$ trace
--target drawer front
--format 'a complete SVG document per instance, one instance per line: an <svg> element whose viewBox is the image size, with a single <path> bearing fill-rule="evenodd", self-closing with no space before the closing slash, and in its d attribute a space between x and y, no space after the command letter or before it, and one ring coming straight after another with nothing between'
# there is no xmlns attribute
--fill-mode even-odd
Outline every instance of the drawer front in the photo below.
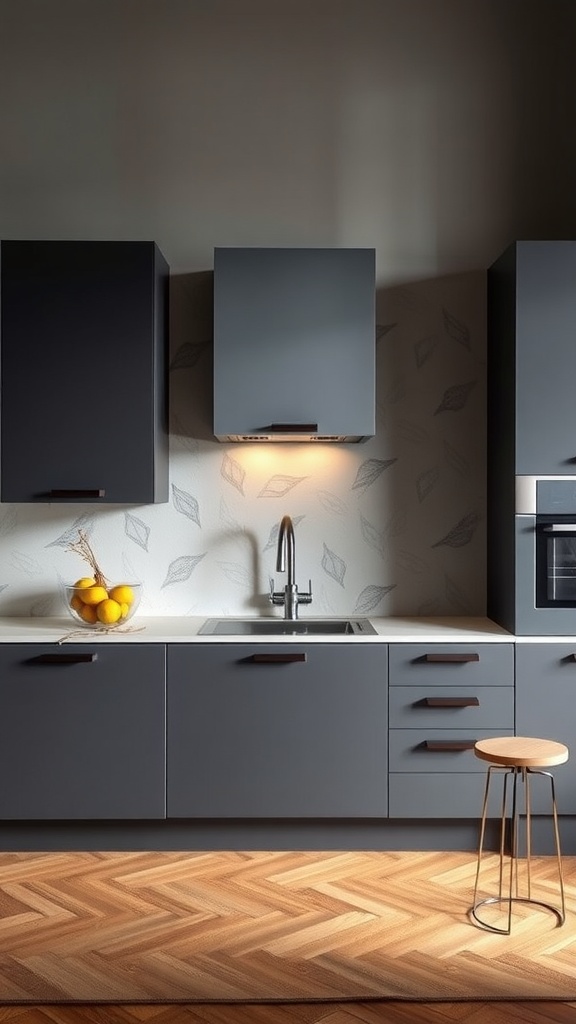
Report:
<svg viewBox="0 0 576 1024"><path fill-rule="evenodd" d="M448 778L441 774L400 773L390 775L389 784L389 818L433 818L437 819L458 818L480 818L483 804L485 788L485 776L478 773L455 773ZM499 817L500 811L499 807L491 802L489 809L489 816Z"/></svg>
<svg viewBox="0 0 576 1024"><path fill-rule="evenodd" d="M432 729L421 730L393 729L389 735L389 772L486 772L487 762L476 757L473 750L474 744L478 739L492 737L514 735L513 729L482 730Z"/></svg>
<svg viewBox="0 0 576 1024"><path fill-rule="evenodd" d="M512 686L514 682L514 644L391 644L389 650L389 686Z"/></svg>
<svg viewBox="0 0 576 1024"><path fill-rule="evenodd" d="M389 689L389 720L391 728L416 728L453 729L470 728L474 730L514 728L514 688L501 686L487 687L455 687L451 686L423 687L396 686Z"/></svg>

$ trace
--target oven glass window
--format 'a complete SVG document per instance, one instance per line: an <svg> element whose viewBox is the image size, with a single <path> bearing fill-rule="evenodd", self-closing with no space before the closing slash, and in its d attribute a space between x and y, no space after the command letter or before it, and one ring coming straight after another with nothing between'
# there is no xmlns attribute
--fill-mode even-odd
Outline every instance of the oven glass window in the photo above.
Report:
<svg viewBox="0 0 576 1024"><path fill-rule="evenodd" d="M576 602L576 534L547 534L546 539L546 592L548 601L554 604L560 602Z"/></svg>

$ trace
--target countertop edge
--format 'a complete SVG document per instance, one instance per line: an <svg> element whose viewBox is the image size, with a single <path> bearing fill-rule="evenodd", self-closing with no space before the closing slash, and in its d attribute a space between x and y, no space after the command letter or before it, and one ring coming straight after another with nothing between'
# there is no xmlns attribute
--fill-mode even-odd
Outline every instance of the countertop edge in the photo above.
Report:
<svg viewBox="0 0 576 1024"><path fill-rule="evenodd" d="M481 617L412 617L368 618L377 633L373 635L321 635L273 636L256 634L250 635L201 635L198 631L209 616L136 616L128 627L108 631L76 628L67 618L0 617L0 643L46 643L69 644L133 643L266 644L310 644L343 643L347 644L418 643L438 642L463 643L532 641L537 638L516 637L489 619ZM559 641L559 637L545 637L545 641Z"/></svg>

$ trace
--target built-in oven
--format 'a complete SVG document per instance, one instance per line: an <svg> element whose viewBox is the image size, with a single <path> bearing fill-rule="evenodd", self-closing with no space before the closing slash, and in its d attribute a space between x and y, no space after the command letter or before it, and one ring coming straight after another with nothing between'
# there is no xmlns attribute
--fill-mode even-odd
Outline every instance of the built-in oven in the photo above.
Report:
<svg viewBox="0 0 576 1024"><path fill-rule="evenodd" d="M514 631L520 635L576 635L576 477L516 477L515 551L513 574L514 609Z"/></svg>
<svg viewBox="0 0 576 1024"><path fill-rule="evenodd" d="M544 515L537 515L535 523L535 607L548 608L576 608L576 516Z"/></svg>

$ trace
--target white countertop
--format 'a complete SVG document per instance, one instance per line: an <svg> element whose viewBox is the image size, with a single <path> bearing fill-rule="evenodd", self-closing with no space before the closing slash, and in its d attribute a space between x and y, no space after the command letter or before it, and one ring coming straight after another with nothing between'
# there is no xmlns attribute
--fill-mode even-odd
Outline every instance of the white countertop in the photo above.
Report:
<svg viewBox="0 0 576 1024"><path fill-rule="evenodd" d="M467 643L472 642L514 642L515 637L487 618L475 617L397 617L368 619L376 630L376 635L295 635L291 636L237 635L199 635L198 631L209 616L197 617L170 616L150 617L137 616L125 627L108 630L76 627L70 618L10 617L0 618L0 643L20 642L57 643L125 643L261 643L271 644L312 643L363 643L404 642L408 643L435 642ZM539 639L557 642L568 637L548 637ZM521 640L535 640L531 637Z"/></svg>

